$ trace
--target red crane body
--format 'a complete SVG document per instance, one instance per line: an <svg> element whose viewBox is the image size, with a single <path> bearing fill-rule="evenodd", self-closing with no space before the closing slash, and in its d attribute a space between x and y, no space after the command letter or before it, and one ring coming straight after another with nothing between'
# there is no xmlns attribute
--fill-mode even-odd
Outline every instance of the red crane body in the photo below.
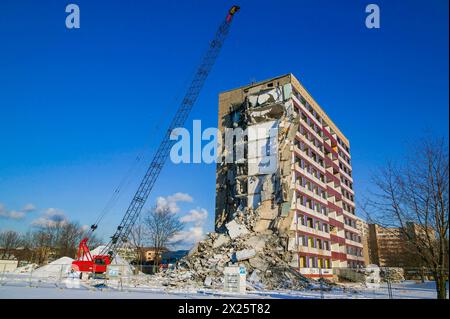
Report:
<svg viewBox="0 0 450 319"><path fill-rule="evenodd" d="M77 254L77 259L72 262L72 268L74 271L94 273L105 273L109 264L111 264L111 260L109 255L96 255L92 256L90 250L87 245L88 238L85 238L80 242Z"/></svg>

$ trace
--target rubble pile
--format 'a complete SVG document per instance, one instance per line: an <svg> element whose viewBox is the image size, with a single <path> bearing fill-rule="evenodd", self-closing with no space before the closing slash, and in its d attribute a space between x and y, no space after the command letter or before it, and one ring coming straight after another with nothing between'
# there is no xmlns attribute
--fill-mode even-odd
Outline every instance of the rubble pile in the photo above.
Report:
<svg viewBox="0 0 450 319"><path fill-rule="evenodd" d="M405 280L404 275L404 269L399 267L380 267L374 264L366 265L366 268L357 269L356 272L363 275L366 283L379 283L388 281L396 283L400 282Z"/></svg>
<svg viewBox="0 0 450 319"><path fill-rule="evenodd" d="M370 264L366 266L366 268L357 269L356 272L362 274L364 279L365 283L370 284L379 284L381 281L381 271L378 265L372 264Z"/></svg>
<svg viewBox="0 0 450 319"><path fill-rule="evenodd" d="M290 267L289 263L293 257L287 248L288 240L280 235L269 230L261 232L254 232L239 219L239 217L226 224L227 233L210 233L205 240L198 243L185 258L181 259L173 270L168 270L157 275L165 286L180 286L193 285L198 287L223 288L223 270L231 263L237 263L241 266L245 266L248 275L247 279L249 286L255 289L289 289L300 290L312 287L311 281Z"/></svg>

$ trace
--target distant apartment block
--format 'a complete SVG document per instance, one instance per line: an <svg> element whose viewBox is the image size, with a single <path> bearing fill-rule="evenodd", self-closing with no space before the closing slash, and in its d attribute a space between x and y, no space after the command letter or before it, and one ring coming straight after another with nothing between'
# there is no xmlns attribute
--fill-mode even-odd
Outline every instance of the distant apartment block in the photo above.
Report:
<svg viewBox="0 0 450 319"><path fill-rule="evenodd" d="M421 237L425 235L425 231L420 229L419 225L412 223L408 223L404 229L399 227L385 227L375 224L368 224L368 245L370 264L376 264L382 267L418 267L422 265L422 262L420 258L415 252L414 248L408 240L406 233L413 237ZM430 229L429 233L433 233Z"/></svg>
<svg viewBox="0 0 450 319"><path fill-rule="evenodd" d="M250 137L243 141L235 141L235 146L241 143L246 145L245 160L233 164L222 163L217 165L216 224L216 232L224 231L224 224L232 219L238 214L256 216L256 221L252 227L254 232L277 231L281 236L289 238L289 251L294 255L290 263L306 276L315 277L320 275L331 276L333 267L357 267L365 265L361 232L358 228L355 213L352 167L349 141L293 74L289 74L221 93L219 97L219 129L223 134L226 128L276 128L278 132L276 148L269 144L271 139L255 141ZM257 142L263 153L253 153L248 146ZM263 152L268 149L276 149L276 155ZM276 171L266 171L268 161Z"/></svg>
<svg viewBox="0 0 450 319"><path fill-rule="evenodd" d="M369 243L369 224L368 224L361 218L357 217L356 222L356 226L361 235L361 241L363 245L363 253L364 263L366 266L372 263L370 258Z"/></svg>

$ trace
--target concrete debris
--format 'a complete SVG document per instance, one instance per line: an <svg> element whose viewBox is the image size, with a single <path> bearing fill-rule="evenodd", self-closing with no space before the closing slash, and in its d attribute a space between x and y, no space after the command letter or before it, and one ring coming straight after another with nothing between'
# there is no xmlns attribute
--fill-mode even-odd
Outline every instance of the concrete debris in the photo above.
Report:
<svg viewBox="0 0 450 319"><path fill-rule="evenodd" d="M256 254L256 253L255 249L246 249L238 251L235 253L235 257L237 261L247 260L255 256Z"/></svg>
<svg viewBox="0 0 450 319"><path fill-rule="evenodd" d="M249 260L249 263L253 268L264 272L265 271L266 271L269 265L268 265L264 259L258 256Z"/></svg>
<svg viewBox="0 0 450 319"><path fill-rule="evenodd" d="M212 285L212 278L209 276L208 276L205 278L204 285L208 287Z"/></svg>
<svg viewBox="0 0 450 319"><path fill-rule="evenodd" d="M219 236L215 239L213 244L213 248L217 248L228 243L230 240L230 239L227 235L223 234L219 234Z"/></svg>
<svg viewBox="0 0 450 319"><path fill-rule="evenodd" d="M285 289L302 290L311 288L317 285L313 279L308 279L288 265L288 261L292 260L293 254L287 250L287 240L278 233L268 230L256 233L251 225L257 215L254 211L246 210L247 217L243 212L237 214L234 220L226 224L229 234L223 233L209 233L205 240L199 242L196 249L191 251L189 255L178 261L173 270L169 269L155 275L155 279L164 286L175 286L179 288L200 288L223 289L224 270L228 265L237 264L246 268L248 273L249 289Z"/></svg>
<svg viewBox="0 0 450 319"><path fill-rule="evenodd" d="M382 279L382 280L397 283L405 280L404 275L404 269L399 267L389 267L387 268L382 268L382 270L380 274Z"/></svg>
<svg viewBox="0 0 450 319"><path fill-rule="evenodd" d="M251 247L258 252L260 252L264 249L265 245L264 239L264 235L256 235L248 238L245 242L245 244L249 247Z"/></svg>
<svg viewBox="0 0 450 319"><path fill-rule="evenodd" d="M228 233L231 239L234 239L241 236L249 233L248 229L244 226L239 224L234 220L233 220L225 225L228 231Z"/></svg>
<svg viewBox="0 0 450 319"><path fill-rule="evenodd" d="M358 270L358 271L363 273L365 277L366 281L366 284L378 284L381 282L380 273L380 269L377 265L371 264L370 264L364 269Z"/></svg>
<svg viewBox="0 0 450 319"><path fill-rule="evenodd" d="M257 283L261 280L260 279L257 274L258 270L254 270L250 276L249 275L248 281L251 283Z"/></svg>

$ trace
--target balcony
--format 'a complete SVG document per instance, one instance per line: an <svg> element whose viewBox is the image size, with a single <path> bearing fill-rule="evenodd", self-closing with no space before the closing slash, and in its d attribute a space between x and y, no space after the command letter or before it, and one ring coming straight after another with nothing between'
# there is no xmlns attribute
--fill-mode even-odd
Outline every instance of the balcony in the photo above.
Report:
<svg viewBox="0 0 450 319"><path fill-rule="evenodd" d="M333 276L333 270L328 268L300 268L300 273L305 276L310 277L321 277L319 276L329 277Z"/></svg>
<svg viewBox="0 0 450 319"><path fill-rule="evenodd" d="M323 256L331 256L331 251L322 249L319 249L311 247L306 247L302 245L298 245L298 252L299 252L318 255Z"/></svg>
<svg viewBox="0 0 450 319"><path fill-rule="evenodd" d="M297 190L305 194L324 205L327 205L328 203L327 199L325 199L319 195L311 191L307 188L300 185L299 181L296 181L295 185Z"/></svg>
<svg viewBox="0 0 450 319"><path fill-rule="evenodd" d="M297 145L294 145L294 152L305 160L311 165L324 174L326 173L325 168L321 166L310 157L309 156L306 152L301 150Z"/></svg>
<svg viewBox="0 0 450 319"><path fill-rule="evenodd" d="M325 156L321 149L315 145L303 134L297 131L296 133L296 137L301 141L303 142L309 147L317 153L320 157L324 158Z"/></svg>
<svg viewBox="0 0 450 319"><path fill-rule="evenodd" d="M349 192L353 195L354 195L354 191L348 186L344 183L342 183L341 181L340 186Z"/></svg>
<svg viewBox="0 0 450 319"><path fill-rule="evenodd" d="M350 154L349 153L343 146L338 143L337 144L338 146L341 151L349 158L351 158Z"/></svg>
<svg viewBox="0 0 450 319"><path fill-rule="evenodd" d="M313 181L318 184L321 188L326 189L326 184L319 179L315 176L311 174L305 169L301 168L299 164L297 163L295 163L294 167L295 171L296 171Z"/></svg>
<svg viewBox="0 0 450 319"><path fill-rule="evenodd" d="M331 218L335 220L340 222L345 225L344 221L344 217L341 215L338 216L336 212L330 212L329 214L329 218Z"/></svg>
<svg viewBox="0 0 450 319"><path fill-rule="evenodd" d="M328 240L330 239L330 234L326 232L318 230L314 228L308 227L304 225L300 224L297 224L297 230L308 234L319 236Z"/></svg>
<svg viewBox="0 0 450 319"><path fill-rule="evenodd" d="M363 246L363 244L359 242L351 240L346 238L346 244L349 245L354 246L360 248L364 247Z"/></svg>
<svg viewBox="0 0 450 319"><path fill-rule="evenodd" d="M322 129L322 125L310 112L303 103L301 103L299 99L293 95L292 94L292 98L294 102L304 113L308 115L308 118L321 129Z"/></svg>
<svg viewBox="0 0 450 319"><path fill-rule="evenodd" d="M328 223L329 221L329 220L328 216L321 214L310 208L299 204L298 202L295 207L298 211L303 212L310 215L310 216L315 217L319 219Z"/></svg>

